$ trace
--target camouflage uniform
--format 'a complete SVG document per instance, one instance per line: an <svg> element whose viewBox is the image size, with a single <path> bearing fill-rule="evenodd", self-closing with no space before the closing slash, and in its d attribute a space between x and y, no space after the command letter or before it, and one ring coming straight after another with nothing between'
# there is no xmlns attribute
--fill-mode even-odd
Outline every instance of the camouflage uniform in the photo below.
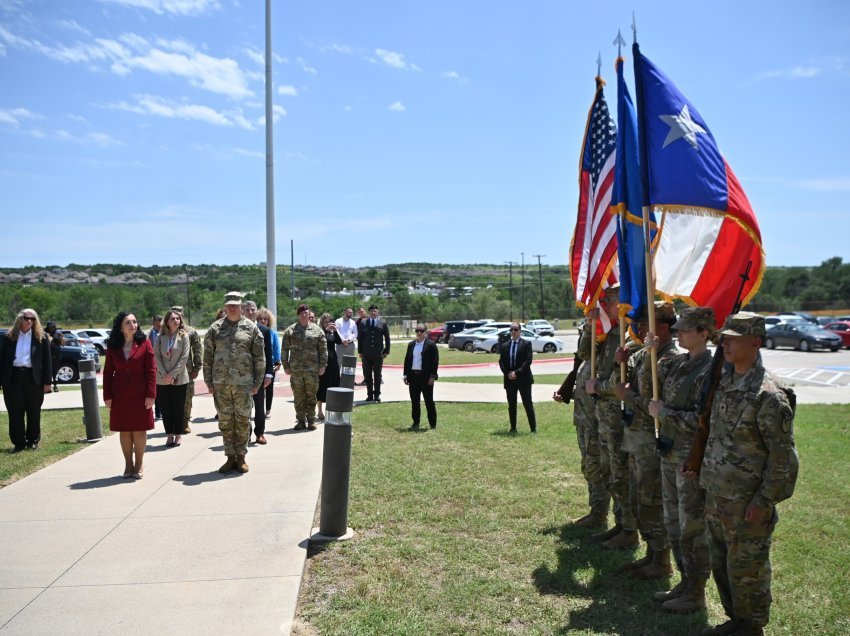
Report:
<svg viewBox="0 0 850 636"><path fill-rule="evenodd" d="M195 379L203 367L202 353L203 349L201 339L196 329L187 325L185 326L190 342L190 358L187 364L187 370L191 379L187 386L186 399L184 409L184 433L190 432L189 424L191 417L192 404L195 391Z"/></svg>
<svg viewBox="0 0 850 636"><path fill-rule="evenodd" d="M622 450L623 436L623 429L621 404L614 392L614 388L619 381L619 366L615 361L614 356L619 345L619 326L615 324L599 347L596 378L598 382L595 410L603 449L607 450L609 479L609 490L614 502L615 522L627 533L635 533L637 526L634 505L630 497L629 484L628 455Z"/></svg>
<svg viewBox="0 0 850 636"><path fill-rule="evenodd" d="M638 527L651 552L656 553L671 548L663 516L661 478L661 461L656 451L654 418L648 412L648 404L653 395L651 358L649 349L644 348L631 356L629 362L629 381L632 388L626 393L624 404L636 414L632 424L625 429L622 449L630 455L629 464L636 492ZM659 383L661 383L672 360L679 352L672 341L658 347L657 356Z"/></svg>
<svg viewBox="0 0 850 636"><path fill-rule="evenodd" d="M799 465L793 434L793 410L783 386L762 366L760 356L744 376L737 376L732 368L724 369L712 404L710 433L702 466L700 482L707 492L706 515L712 571L724 609L742 634L758 634L769 621L771 570L769 554L773 531L778 520L775 504L793 495ZM723 336L765 336L764 318L746 311L728 317ZM744 517L749 503L768 511L763 523L748 523Z"/></svg>
<svg viewBox="0 0 850 636"><path fill-rule="evenodd" d="M222 433L225 453L229 457L244 457L247 453L251 427L250 418L252 403L252 392L263 384L265 369L264 339L256 324L242 317L238 322L231 322L225 317L214 322L209 328L204 341L203 364L203 374L205 383L214 390L214 400L219 419L219 428Z"/></svg>
<svg viewBox="0 0 850 636"><path fill-rule="evenodd" d="M327 366L328 356L326 336L321 328L313 322L304 327L297 321L285 330L281 339L281 357L284 370L291 373L290 382L293 393L298 428L307 424L314 426L315 411L319 381L318 370Z"/></svg>
<svg viewBox="0 0 850 636"><path fill-rule="evenodd" d="M603 459L600 437L599 424L596 418L594 401L585 389L585 383L591 376L590 355L592 339L588 332L582 332L578 345L577 357L584 361L577 372L575 386L573 420L576 430L581 456L581 465L582 473L588 485L588 501L590 508L590 515L597 520L606 520L610 506L610 494L607 489L610 477L607 451Z"/></svg>

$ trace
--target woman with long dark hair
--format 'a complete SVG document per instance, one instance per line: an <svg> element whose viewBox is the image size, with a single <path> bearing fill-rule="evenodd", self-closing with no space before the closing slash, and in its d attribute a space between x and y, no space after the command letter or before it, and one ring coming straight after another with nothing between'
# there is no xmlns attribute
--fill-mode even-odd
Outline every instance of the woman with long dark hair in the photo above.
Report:
<svg viewBox="0 0 850 636"><path fill-rule="evenodd" d="M325 373L319 377L319 384L317 394L317 420L324 420L323 404L327 399L327 389L340 386L340 367L336 352L336 344L341 344L341 340L336 330L336 325L330 313L323 313L319 320L319 325L323 330L327 341L328 355L328 360Z"/></svg>
<svg viewBox="0 0 850 636"><path fill-rule="evenodd" d="M146 444L147 431L154 428L154 414L153 410L156 394L156 364L151 344L142 330L134 314L122 311L115 317L109 337L106 342L106 356L103 377L103 395L105 404L110 411L109 422L110 430L119 432L122 451L125 461L124 478L142 479L143 473L143 460Z"/></svg>
<svg viewBox="0 0 850 636"><path fill-rule="evenodd" d="M179 312L172 310L166 313L160 333L153 347L157 371L157 401L167 436L166 447L180 446L184 422L184 413L187 387L190 380L187 368L190 352L190 341Z"/></svg>

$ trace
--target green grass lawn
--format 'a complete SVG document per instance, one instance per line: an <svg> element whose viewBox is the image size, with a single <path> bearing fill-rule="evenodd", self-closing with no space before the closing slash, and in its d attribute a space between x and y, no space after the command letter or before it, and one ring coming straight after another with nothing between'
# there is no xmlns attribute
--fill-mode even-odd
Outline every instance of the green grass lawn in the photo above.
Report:
<svg viewBox="0 0 850 636"><path fill-rule="evenodd" d="M449 376L451 377L441 376L439 382L446 382L480 384L502 384L504 380L503 376L499 375L497 376L492 375L488 376ZM567 374L534 374L534 380L536 384L554 384L560 386Z"/></svg>
<svg viewBox="0 0 850 636"><path fill-rule="evenodd" d="M357 534L353 540L315 551L309 560L301 593L295 634L410 634L694 634L707 624L725 621L712 583L708 613L674 617L661 612L650 596L665 583L634 581L615 571L632 553L612 553L588 541L588 532L572 528L568 521L586 513L586 488L581 475L570 406L537 403L540 434L531 437L520 414L520 435L509 437L505 405L440 404L437 432L408 433L409 404L380 404L355 410L349 522ZM781 518L773 545L774 597L770 634L850 634L850 605L846 583L850 566L850 494L846 461L850 432L846 406L800 406L795 424L801 468L795 497L779 506Z"/></svg>
<svg viewBox="0 0 850 636"><path fill-rule="evenodd" d="M0 488L57 461L86 446L76 440L86 437L86 429L82 419L83 409L72 409L70 410L43 410L41 416L41 440L38 451L27 450L14 454L7 453L12 447L8 437L8 413L0 413L0 431L4 438L0 455ZM111 434L108 427L108 410L101 407L101 419L103 436Z"/></svg>

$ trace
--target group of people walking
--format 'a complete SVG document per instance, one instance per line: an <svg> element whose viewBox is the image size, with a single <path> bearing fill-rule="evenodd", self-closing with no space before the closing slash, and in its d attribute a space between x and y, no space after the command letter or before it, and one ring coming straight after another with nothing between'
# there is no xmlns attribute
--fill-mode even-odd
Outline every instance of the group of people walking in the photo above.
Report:
<svg viewBox="0 0 850 636"><path fill-rule="evenodd" d="M745 311L729 316L722 330L716 332L714 311L707 307L686 308L678 319L670 302L655 302L656 332L650 334L646 311L637 321L637 338L620 347L618 285L607 288L591 318L605 311L613 326L600 342L587 324L580 338L578 356L583 362L576 375L574 417L588 492L589 513L574 522L578 526L600 531L590 537L610 549L630 549L646 542L646 556L622 565L620 570L637 579L660 579L672 575L674 564L682 579L673 589L656 592L654 598L667 612L688 613L705 609L705 585L712 574L729 621L703 630L706 635L759 636L769 620L771 571L769 556L772 535L778 518L776 505L793 494L799 462L793 439L793 394L764 369L759 351L765 336L764 317ZM687 463L700 425L699 411L712 394L707 444L699 470ZM712 358L707 345L719 338L724 364L718 380L710 372ZM656 359L660 399L653 399L652 358ZM613 506L615 524L607 530L608 514ZM596 346L595 369L590 366L591 348ZM621 376L620 363L626 366L625 381ZM681 353L672 341L676 333ZM566 396L555 393L555 400L562 401Z"/></svg>

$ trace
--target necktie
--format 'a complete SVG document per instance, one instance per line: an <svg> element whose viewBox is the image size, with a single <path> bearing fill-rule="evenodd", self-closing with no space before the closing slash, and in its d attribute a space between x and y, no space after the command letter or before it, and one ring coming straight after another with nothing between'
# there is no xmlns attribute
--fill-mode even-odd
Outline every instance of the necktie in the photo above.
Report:
<svg viewBox="0 0 850 636"><path fill-rule="evenodd" d="M511 351L511 367L515 366L516 347L517 345L516 341L513 341Z"/></svg>

